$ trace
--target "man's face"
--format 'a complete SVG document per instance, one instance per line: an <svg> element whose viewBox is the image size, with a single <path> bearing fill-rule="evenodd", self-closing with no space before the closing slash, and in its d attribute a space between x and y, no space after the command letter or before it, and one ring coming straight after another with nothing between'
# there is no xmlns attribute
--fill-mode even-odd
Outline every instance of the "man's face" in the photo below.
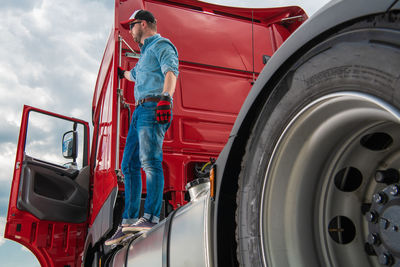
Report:
<svg viewBox="0 0 400 267"><path fill-rule="evenodd" d="M133 38L133 39L136 43L140 43L143 35L143 29L141 23L141 21L137 21L139 22L135 22L131 24L130 25L130 32Z"/></svg>

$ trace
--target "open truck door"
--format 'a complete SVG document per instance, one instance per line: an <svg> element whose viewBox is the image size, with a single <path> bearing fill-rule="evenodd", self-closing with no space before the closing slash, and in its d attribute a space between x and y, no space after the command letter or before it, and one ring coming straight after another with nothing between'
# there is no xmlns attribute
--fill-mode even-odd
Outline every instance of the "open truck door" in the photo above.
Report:
<svg viewBox="0 0 400 267"><path fill-rule="evenodd" d="M33 252L42 266L75 266L80 265L82 248L86 238L89 202L89 192L90 170L88 165L89 153L89 127L87 122L41 110L28 106L24 106L17 151L5 233L5 237L23 245Z"/></svg>

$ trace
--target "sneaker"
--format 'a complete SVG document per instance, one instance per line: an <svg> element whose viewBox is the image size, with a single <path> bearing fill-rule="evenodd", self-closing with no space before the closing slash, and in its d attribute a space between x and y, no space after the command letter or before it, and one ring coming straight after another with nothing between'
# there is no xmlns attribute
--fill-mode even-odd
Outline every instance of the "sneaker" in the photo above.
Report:
<svg viewBox="0 0 400 267"><path fill-rule="evenodd" d="M125 227L122 228L122 232L125 233L133 233L143 231L147 231L151 229L157 223L153 223L147 219L143 217L142 217L135 223L129 226Z"/></svg>
<svg viewBox="0 0 400 267"><path fill-rule="evenodd" d="M109 246L110 245L117 244L130 234L126 233L123 233L122 230L123 229L120 225L117 230L111 238L105 241L105 245Z"/></svg>

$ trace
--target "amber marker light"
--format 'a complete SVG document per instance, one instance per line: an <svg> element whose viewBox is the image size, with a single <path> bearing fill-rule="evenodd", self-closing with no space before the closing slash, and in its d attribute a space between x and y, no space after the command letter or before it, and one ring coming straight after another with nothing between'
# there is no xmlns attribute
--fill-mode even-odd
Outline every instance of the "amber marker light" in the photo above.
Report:
<svg viewBox="0 0 400 267"><path fill-rule="evenodd" d="M209 176L210 182L210 197L213 198L215 197L215 165L211 168L210 173L210 178Z"/></svg>

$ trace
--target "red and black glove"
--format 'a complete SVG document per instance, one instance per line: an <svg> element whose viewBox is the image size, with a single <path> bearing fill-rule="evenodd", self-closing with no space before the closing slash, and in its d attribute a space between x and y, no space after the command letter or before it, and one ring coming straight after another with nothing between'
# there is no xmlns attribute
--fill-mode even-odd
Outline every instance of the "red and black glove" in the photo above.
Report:
<svg viewBox="0 0 400 267"><path fill-rule="evenodd" d="M171 98L168 93L164 93L161 97L161 98L157 105L156 110L156 119L158 123L163 124L170 122L171 116L171 108L172 110Z"/></svg>
<svg viewBox="0 0 400 267"><path fill-rule="evenodd" d="M125 71L126 70L124 70L119 67L118 66L117 73L119 78L122 79L126 77L124 75Z"/></svg>

